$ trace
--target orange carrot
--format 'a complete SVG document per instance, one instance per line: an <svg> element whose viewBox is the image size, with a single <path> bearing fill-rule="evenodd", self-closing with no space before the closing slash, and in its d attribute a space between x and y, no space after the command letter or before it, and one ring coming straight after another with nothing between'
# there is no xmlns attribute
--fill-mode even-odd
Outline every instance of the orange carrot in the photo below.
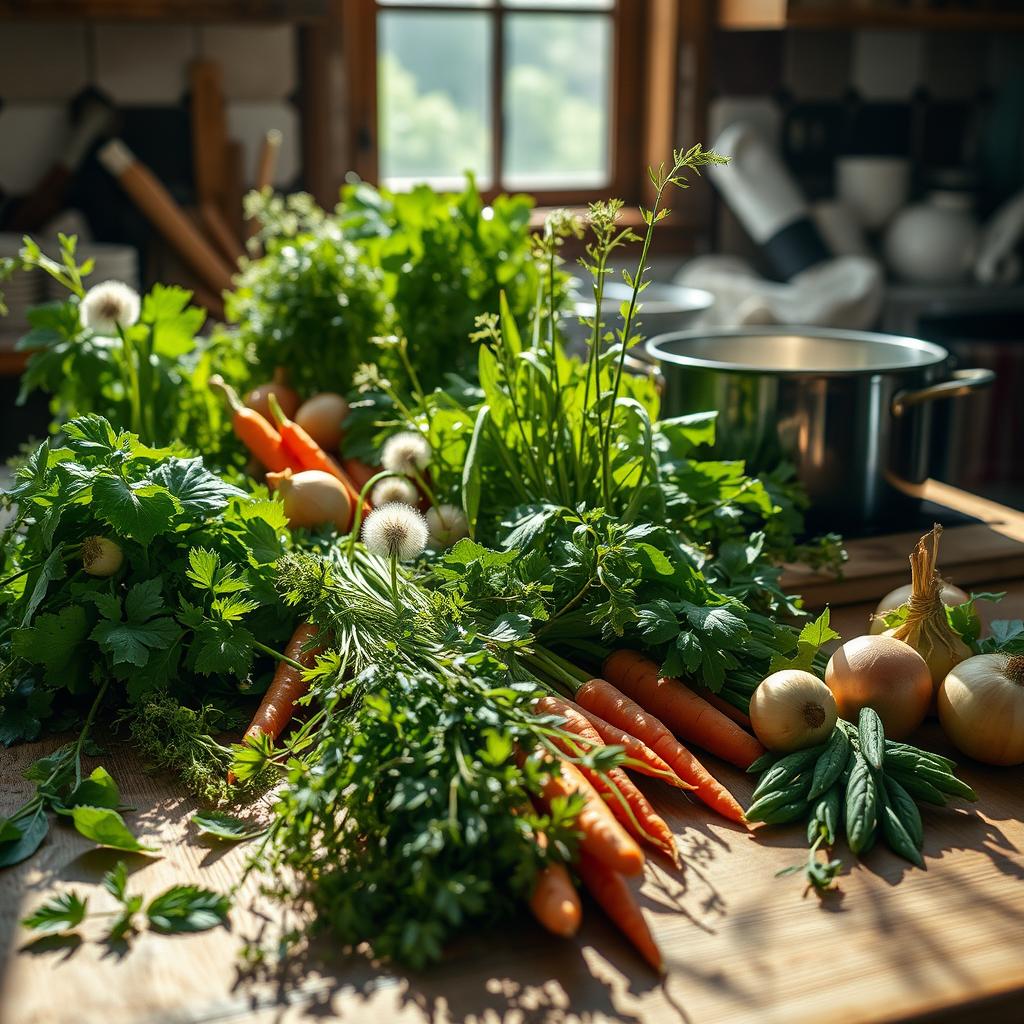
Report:
<svg viewBox="0 0 1024 1024"><path fill-rule="evenodd" d="M638 845L617 820L591 784L573 764L559 758L556 763L550 764L551 774L541 790L540 798L547 809L556 797L569 797L579 793L585 800L576 822L576 827L582 834L580 848L587 851L614 870L629 875L639 874L643 870L644 856Z"/></svg>
<svg viewBox="0 0 1024 1024"><path fill-rule="evenodd" d="M576 765L607 803L620 823L639 841L648 843L666 853L675 863L679 863L674 836L666 823L620 767L613 767L604 775L584 765ZM579 736L584 742L574 747L573 742L559 737L553 738L554 743L571 758L592 749L606 746L601 738L585 717L559 698L547 695L536 702L534 709L538 714L562 716L564 723L563 729Z"/></svg>
<svg viewBox="0 0 1024 1024"><path fill-rule="evenodd" d="M244 735L243 741L261 735L267 735L276 740L292 718L297 700L304 696L308 689L302 673L291 664L281 661L256 713ZM285 650L285 656L311 669L323 647L306 648L309 641L318 634L318 627L304 621L295 630Z"/></svg>
<svg viewBox="0 0 1024 1024"><path fill-rule="evenodd" d="M582 850L578 867L582 881L594 899L651 966L660 973L663 969L661 953L628 884L622 876Z"/></svg>
<svg viewBox="0 0 1024 1024"><path fill-rule="evenodd" d="M538 872L530 900L530 908L537 920L551 933L564 937L570 937L575 934L580 925L582 913L579 896L564 864L553 861ZM547 836L539 832L536 837L538 846L545 848L547 844Z"/></svg>
<svg viewBox="0 0 1024 1024"><path fill-rule="evenodd" d="M699 684L687 681L686 685L710 704L746 730L752 731L752 724L748 715L716 693Z"/></svg>
<svg viewBox="0 0 1024 1024"><path fill-rule="evenodd" d="M668 784L684 790L694 790L694 786L680 778L664 760L651 750L647 744L578 704L565 699L566 704L584 716L607 745L617 745L623 747L627 756L637 763L625 766L630 770L652 777L660 779Z"/></svg>
<svg viewBox="0 0 1024 1024"><path fill-rule="evenodd" d="M580 687L575 697L580 705L641 739L666 761L683 780L692 783L696 789L694 795L727 818L740 823L744 821L742 808L735 799L672 734L661 721L603 679L591 679Z"/></svg>
<svg viewBox="0 0 1024 1024"><path fill-rule="evenodd" d="M358 506L359 493L348 476L341 468L317 443L303 427L286 417L274 395L270 393L268 401L284 447L299 464L301 469L316 469L332 475L342 483L348 493L353 510ZM365 502L364 513L370 510L369 502Z"/></svg>
<svg viewBox="0 0 1024 1024"><path fill-rule="evenodd" d="M342 460L342 469L352 482L353 486L361 491L364 486L372 477L381 471L382 467L374 467L354 458L347 458Z"/></svg>
<svg viewBox="0 0 1024 1024"><path fill-rule="evenodd" d="M660 676L658 665L638 652L624 649L613 653L604 661L604 674L611 682L645 709L662 720L678 738L697 745L745 770L766 751L758 741L676 678Z"/></svg>
<svg viewBox="0 0 1024 1024"><path fill-rule="evenodd" d="M297 472L301 468L286 449L278 431L259 413L243 405L234 389L217 374L209 379L209 386L222 394L232 411L232 426L236 435L256 459L269 471L281 472L287 468Z"/></svg>

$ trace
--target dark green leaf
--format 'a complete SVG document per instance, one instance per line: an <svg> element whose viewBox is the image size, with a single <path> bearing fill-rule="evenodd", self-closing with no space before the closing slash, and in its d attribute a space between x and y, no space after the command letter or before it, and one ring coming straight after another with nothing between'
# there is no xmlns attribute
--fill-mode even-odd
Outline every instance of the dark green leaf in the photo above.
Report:
<svg viewBox="0 0 1024 1024"><path fill-rule="evenodd" d="M844 728L837 726L833 730L822 753L815 764L808 797L812 801L830 788L838 779L846 765L850 750L850 740Z"/></svg>
<svg viewBox="0 0 1024 1024"><path fill-rule="evenodd" d="M20 831L20 837L0 843L0 867L12 866L30 857L38 848L47 834L49 826L48 818L43 807L39 806L24 817L15 816L13 822Z"/></svg>
<svg viewBox="0 0 1024 1024"><path fill-rule="evenodd" d="M231 903L229 897L195 885L180 885L171 888L153 900L145 910L151 925L155 930L167 933L196 932L207 930L226 922Z"/></svg>
<svg viewBox="0 0 1024 1024"><path fill-rule="evenodd" d="M184 514L195 519L204 519L222 512L227 506L230 498L245 496L240 489L227 483L205 468L201 458L186 459L171 457L163 461L151 475L152 482L163 485L178 501Z"/></svg>
<svg viewBox="0 0 1024 1024"><path fill-rule="evenodd" d="M845 810L846 832L848 844L852 852L858 854L867 850L873 840L877 823L878 802L876 785L869 765L862 755L857 753L847 787Z"/></svg>
<svg viewBox="0 0 1024 1024"><path fill-rule="evenodd" d="M104 888L119 901L123 902L126 894L128 875L126 863L119 860L114 868L104 874L103 883Z"/></svg>
<svg viewBox="0 0 1024 1024"><path fill-rule="evenodd" d="M92 773L75 788L65 802L67 808L83 805L106 808L117 808L120 803L120 796L118 787L115 781L101 765L94 769Z"/></svg>
<svg viewBox="0 0 1024 1024"><path fill-rule="evenodd" d="M74 929L84 920L87 910L88 897L83 900L72 890L55 897L41 905L21 922L26 928L47 933L58 933Z"/></svg>
<svg viewBox="0 0 1024 1024"><path fill-rule="evenodd" d="M147 544L156 536L170 531L177 509L175 501L166 488L153 484L130 485L122 479L112 476L102 476L93 483L93 506L102 519L111 525L117 533Z"/></svg>

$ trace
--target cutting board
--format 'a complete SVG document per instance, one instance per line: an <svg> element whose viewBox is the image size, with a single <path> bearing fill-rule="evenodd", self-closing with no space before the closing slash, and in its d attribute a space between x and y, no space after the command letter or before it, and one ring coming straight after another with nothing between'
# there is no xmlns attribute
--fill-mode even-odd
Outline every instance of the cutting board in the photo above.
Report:
<svg viewBox="0 0 1024 1024"><path fill-rule="evenodd" d="M35 942L13 922L48 896L73 885L100 910L112 902L97 884L118 855L95 850L72 830L56 826L35 859L0 875L0 1024L161 1024L309 1022L335 1018L364 1024L443 1024L452 1021L522 1024L622 1021L649 1024L709 1024L743 1022L794 1024L920 1020L1018 1022L1024 1001L1024 769L999 770L964 764L963 775L980 793L979 804L925 810L927 871L920 871L881 848L858 864L840 847L846 867L839 893L823 901L803 893L799 877L775 878L776 872L807 855L801 828L780 828L751 835L692 806L683 795L652 783L643 787L678 837L687 867L679 874L660 861L651 865L641 895L664 953L668 975L658 980L593 906L586 905L583 929L573 941L556 940L525 916L499 929L479 931L454 945L439 966L420 974L377 965L324 944L297 956L281 974L249 975L240 968L239 947L281 921L282 908L259 894L256 879L246 880L227 928L193 936L140 935L126 948L110 949L92 940ZM186 824L197 804L163 777L146 775L123 750L103 759L136 811L126 815L143 840L161 846L162 859L131 858L131 888L149 896L187 878L223 891L241 877L247 849L205 844ZM0 811L7 811L26 795L19 771L45 748L34 745L0 753L5 790ZM853 606L836 612L835 623L846 636L862 631L867 607ZM744 802L753 788L747 776L716 764L713 768ZM1024 615L1024 583L1017 583L1006 605L1007 615ZM925 746L947 750L934 724L920 738Z"/></svg>

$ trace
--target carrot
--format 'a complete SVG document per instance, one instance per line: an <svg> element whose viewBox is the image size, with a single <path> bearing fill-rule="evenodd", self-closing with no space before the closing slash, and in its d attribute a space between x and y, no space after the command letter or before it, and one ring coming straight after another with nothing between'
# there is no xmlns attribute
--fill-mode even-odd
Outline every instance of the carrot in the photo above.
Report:
<svg viewBox="0 0 1024 1024"><path fill-rule="evenodd" d="M628 884L621 874L609 869L607 865L595 859L585 851L581 851L578 869L582 881L594 899L651 966L660 973L663 969L661 953Z"/></svg>
<svg viewBox="0 0 1024 1024"><path fill-rule="evenodd" d="M552 771L539 796L545 807L550 810L551 801L559 797L570 797L578 793L584 798L584 805L576 821L576 827L582 834L580 847L613 869L627 875L639 874L643 870L644 856L638 845L617 820L591 784L574 764L557 758L557 765L551 765Z"/></svg>
<svg viewBox="0 0 1024 1024"><path fill-rule="evenodd" d="M710 704L746 730L752 731L752 724L749 716L737 707L714 692L699 684L687 681L686 685Z"/></svg>
<svg viewBox="0 0 1024 1024"><path fill-rule="evenodd" d="M361 490L372 477L381 471L382 467L374 467L354 458L347 458L342 460L342 469L352 482L353 486Z"/></svg>
<svg viewBox="0 0 1024 1024"><path fill-rule="evenodd" d="M530 908L537 920L551 933L564 937L571 937L578 930L582 915L580 898L564 864L553 861L538 872L530 900ZM538 847L546 847L547 837L539 832L536 837Z"/></svg>
<svg viewBox="0 0 1024 1024"><path fill-rule="evenodd" d="M263 416L243 404L234 389L217 374L209 379L209 386L222 394L232 411L232 424L234 432L254 457L269 471L276 472L291 469L296 472L302 468L286 449L279 433Z"/></svg>
<svg viewBox="0 0 1024 1024"><path fill-rule="evenodd" d="M352 482L336 461L327 454L308 433L303 427L286 417L274 395L270 394L268 399L272 414L279 430L284 448L299 464L301 469L316 469L332 475L342 483L348 493L353 510L358 506L359 494ZM364 511L369 511L369 502L366 502Z"/></svg>
<svg viewBox="0 0 1024 1024"><path fill-rule="evenodd" d="M243 741L261 735L267 735L276 740L292 718L296 701L306 694L308 686L301 672L288 662L281 661L257 711L243 737ZM322 647L307 648L308 642L318 634L318 627L304 621L295 630L285 650L286 657L308 668L312 667Z"/></svg>
<svg viewBox="0 0 1024 1024"><path fill-rule="evenodd" d="M743 810L735 799L705 768L697 758L673 736L663 723L609 683L601 679L591 679L576 692L577 702L582 706L641 739L669 764L680 778L694 785L697 797L727 818L743 823Z"/></svg>
<svg viewBox="0 0 1024 1024"><path fill-rule="evenodd" d="M698 745L744 770L766 752L758 741L676 678L660 676L658 665L638 652L624 649L613 653L604 661L604 674L610 681L642 707L662 720L679 739Z"/></svg>
<svg viewBox="0 0 1024 1024"><path fill-rule="evenodd" d="M624 828L640 841L648 843L663 851L678 865L679 861L674 836L666 823L620 767L612 767L604 775L584 765L576 765L607 803ZM592 747L600 748L606 745L585 717L559 698L547 695L536 702L534 709L538 714L560 715L564 721L564 728L580 737L585 743L574 746L572 741L554 737L553 742L569 756L578 756Z"/></svg>
<svg viewBox="0 0 1024 1024"><path fill-rule="evenodd" d="M694 786L680 778L664 760L651 750L647 744L578 704L565 699L566 704L584 716L607 745L618 745L623 747L627 756L636 763L625 767L647 776L660 779L668 784L684 790L694 790Z"/></svg>

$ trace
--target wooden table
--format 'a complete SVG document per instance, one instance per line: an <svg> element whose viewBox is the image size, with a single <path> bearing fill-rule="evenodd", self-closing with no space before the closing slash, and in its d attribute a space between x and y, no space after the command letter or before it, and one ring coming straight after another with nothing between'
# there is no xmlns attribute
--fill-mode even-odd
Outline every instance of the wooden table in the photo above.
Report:
<svg viewBox="0 0 1024 1024"><path fill-rule="evenodd" d="M1024 1019L1024 769L999 770L964 764L962 774L981 794L978 805L925 810L927 871L918 871L881 848L858 864L846 853L840 893L825 900L803 895L799 878L774 878L776 871L805 858L803 827L771 830L756 836L716 820L655 783L645 788L680 840L687 868L679 875L653 862L641 893L667 960L668 976L659 981L592 905L577 939L563 942L546 935L526 917L489 933L474 935L451 949L441 965L421 975L382 967L323 946L293 961L287 974L248 977L239 967L238 948L280 918L280 910L247 881L226 929L190 936L141 935L125 949L110 949L96 941L44 940L35 942L13 922L52 893L74 885L98 910L113 902L96 883L119 856L99 850L67 827L55 826L40 852L25 865L0 873L0 1024L164 1024L300 1022L334 1018L355 1022L584 1022L828 1024L849 1021ZM145 775L123 752L104 759L136 811L127 817L140 836L161 846L163 859L130 858L132 888L151 895L187 878L223 891L240 876L247 850L204 844L185 824L196 804L164 779ZM4 790L0 810L9 810L25 796L19 770L43 749L35 745L0 753ZM833 620L846 637L863 632L868 606L836 609ZM1024 616L1024 582L1015 584L1002 609L1007 617ZM722 777L745 802L752 785L741 773L723 768ZM945 749L935 725L921 734L924 745Z"/></svg>

